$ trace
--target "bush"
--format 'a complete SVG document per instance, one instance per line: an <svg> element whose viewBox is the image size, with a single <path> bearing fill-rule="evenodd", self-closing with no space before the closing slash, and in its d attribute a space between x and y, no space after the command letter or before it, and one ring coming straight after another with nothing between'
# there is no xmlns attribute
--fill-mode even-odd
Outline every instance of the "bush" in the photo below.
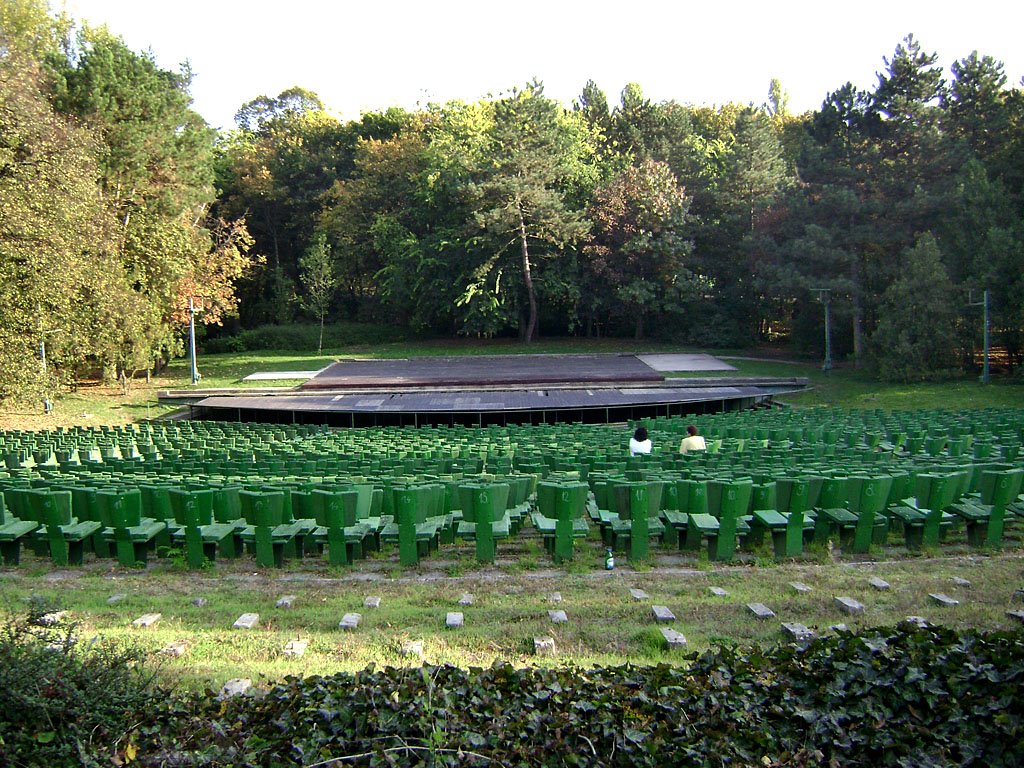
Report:
<svg viewBox="0 0 1024 768"><path fill-rule="evenodd" d="M245 330L234 336L216 338L203 341L203 353L225 353L252 352L266 350L287 350L301 352L317 352L320 330L318 324L291 324L287 325L265 325ZM404 341L408 336L404 329L384 325L364 323L336 323L324 326L324 349L363 345L376 345Z"/></svg>
<svg viewBox="0 0 1024 768"><path fill-rule="evenodd" d="M145 670L143 653L133 647L102 642L81 642L76 624L61 621L50 623L44 618L51 608L40 604L20 613L8 612L0 629L0 748L0 765L16 767L105 766L124 759L125 749L133 749L125 738L139 715L152 707L167 694L154 685L152 672Z"/></svg>

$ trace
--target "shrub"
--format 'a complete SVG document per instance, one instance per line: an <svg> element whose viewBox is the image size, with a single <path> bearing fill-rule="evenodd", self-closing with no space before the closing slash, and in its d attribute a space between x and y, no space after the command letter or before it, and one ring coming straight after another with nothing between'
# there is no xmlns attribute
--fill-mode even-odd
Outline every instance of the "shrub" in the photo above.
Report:
<svg viewBox="0 0 1024 768"><path fill-rule="evenodd" d="M17 768L109 765L124 758L125 750L131 748L125 736L131 731L134 719L166 694L154 685L152 673L144 665L144 653L130 646L103 642L81 642L76 623L46 621L49 606L38 605L20 613L8 612L0 626L0 743L0 765Z"/></svg>
<svg viewBox="0 0 1024 768"><path fill-rule="evenodd" d="M286 350L304 352L316 352L318 348L320 329L318 324L292 324L288 325L264 325L245 330L234 336L209 339L202 344L204 353L241 352L250 352L266 350ZM324 326L324 349L361 345L374 345L398 342L408 338L404 329L384 325L364 323L336 323Z"/></svg>
<svg viewBox="0 0 1024 768"><path fill-rule="evenodd" d="M171 752L179 764L254 765L435 765L582 766L761 765L927 766L946 765L1017 766L1024 760L1024 703L1018 693L1024 676L1024 633L985 633L906 625L829 635L805 644L762 649L721 648L693 657L690 669L661 665L649 667L518 669L504 662L483 670L427 666L285 680L260 696L219 701L210 694L172 700L140 730L150 736L138 744L141 764L159 766Z"/></svg>

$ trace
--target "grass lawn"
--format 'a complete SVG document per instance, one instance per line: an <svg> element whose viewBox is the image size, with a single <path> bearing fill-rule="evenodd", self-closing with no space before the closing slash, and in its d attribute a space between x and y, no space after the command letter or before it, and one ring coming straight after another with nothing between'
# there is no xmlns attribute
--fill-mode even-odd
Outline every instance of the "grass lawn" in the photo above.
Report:
<svg viewBox="0 0 1024 768"><path fill-rule="evenodd" d="M151 651L165 678L195 689L237 677L278 679L289 674L325 674L362 669L371 664L400 666L420 663L400 654L405 641L422 640L427 662L468 667L506 660L516 664L614 665L628 663L688 664L686 653L667 650L650 607L664 604L677 616L672 627L687 637L689 651L701 652L720 644L771 644L782 642L781 622L798 622L824 633L840 622L852 630L895 623L913 615L953 627L1008 628L1015 622L1005 614L1012 607L1024 564L1019 526L1000 554L967 550L959 533L938 552L910 556L892 534L889 545L868 559L813 550L801 559L777 563L763 550L733 564L709 563L701 557L655 550L653 561L633 567L624 561L613 571L604 570L600 541L586 541L569 567L554 567L530 532L501 548L495 566L477 566L470 544L447 549L413 568L401 568L392 550L350 567L332 567L321 561L289 562L283 570L257 570L251 559L219 561L203 571L187 572L178 558L152 560L146 570L122 569L107 561L90 560L81 568L54 570L47 561L28 555L20 567L0 570L0 603L15 611L29 597L71 612L78 636L131 640ZM559 656L546 660L533 655L533 638L553 636ZM865 604L863 615L842 614L833 600L846 595ZM247 611L261 615L258 630L233 630L232 623ZM310 647L302 658L287 657L283 650L288 640L307 639ZM354 633L337 628L343 614L362 613L362 625ZM156 627L140 630L131 623L146 612L163 615ZM775 619L757 620L746 606L761 602L777 613ZM448 611L463 611L466 624L461 630L445 628ZM939 607L928 596L942 592L961 601L956 607ZM180 658L158 653L178 641L188 649ZM876 591L867 581L875 575L890 583L889 591ZM548 610L565 610L568 623L552 625ZM382 598L378 609L362 607L368 595ZM279 598L294 595L292 608L277 608ZM650 599L634 600L630 588L645 590ZM465 593L473 595L472 606L457 605ZM812 592L797 592L793 581L811 586ZM727 596L713 596L710 586L727 590ZM971 581L970 587L956 585L955 576Z"/></svg>

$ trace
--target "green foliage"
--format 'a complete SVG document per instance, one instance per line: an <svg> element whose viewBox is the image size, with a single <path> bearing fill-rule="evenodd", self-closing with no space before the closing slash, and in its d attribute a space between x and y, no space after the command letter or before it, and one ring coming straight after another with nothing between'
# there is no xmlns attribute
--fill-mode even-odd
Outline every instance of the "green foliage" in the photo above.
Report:
<svg viewBox="0 0 1024 768"><path fill-rule="evenodd" d="M101 641L87 643L77 623L44 619L53 606L35 605L27 611L7 614L0 625L0 702L0 762L13 768L110 765L112 760L124 760L125 750L131 748L131 732L139 716L166 698L167 693L154 685L152 672L144 665L145 654L132 646Z"/></svg>
<svg viewBox="0 0 1024 768"><path fill-rule="evenodd" d="M209 339L203 343L203 352L213 353L234 352L249 352L265 350L285 350L316 353L320 342L320 325L289 324L285 325L265 325L243 331L236 335ZM362 323L334 323L323 326L324 343L329 350L349 346L372 346L398 342L407 338L407 334L402 329L391 326Z"/></svg>
<svg viewBox="0 0 1024 768"><path fill-rule="evenodd" d="M452 667L390 668L327 677L289 678L257 698L240 697L221 703L209 694L172 699L149 712L138 743L142 762L173 749L183 758L198 762L294 765L336 760L368 765L407 764L458 765L468 761L497 761L504 765L655 766L674 764L821 764L914 766L944 764L1017 765L1024 757L1019 683L1024 671L1024 636L1020 633L989 633L905 626L831 635L805 644L762 649L723 647L693 658L689 670L665 666L594 668L517 669L506 663L468 671Z"/></svg>
<svg viewBox="0 0 1024 768"><path fill-rule="evenodd" d="M880 309L881 317L872 340L880 375L884 380L907 382L949 377L956 366L954 355L956 342L954 322L956 295L942 263L936 242L928 233L920 239L915 247L907 252L903 274L885 292Z"/></svg>

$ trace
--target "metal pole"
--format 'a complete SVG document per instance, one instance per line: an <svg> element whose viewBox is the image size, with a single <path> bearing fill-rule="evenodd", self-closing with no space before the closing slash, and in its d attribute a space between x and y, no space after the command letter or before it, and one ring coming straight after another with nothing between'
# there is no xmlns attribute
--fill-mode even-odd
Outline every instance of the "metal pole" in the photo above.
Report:
<svg viewBox="0 0 1024 768"><path fill-rule="evenodd" d="M824 300L824 321L825 343L825 356L822 368L823 371L827 372L831 370L833 366L832 362L831 347L830 318L830 296L826 292Z"/></svg>
<svg viewBox="0 0 1024 768"><path fill-rule="evenodd" d="M192 296L189 298L189 344L191 375L191 381L192 385L198 384L200 377L197 367L196 357L195 334L194 320L195 316L195 310Z"/></svg>
<svg viewBox="0 0 1024 768"><path fill-rule="evenodd" d="M817 294L818 301L824 305L824 340L825 344L824 359L822 367L822 371L827 372L831 370L833 366L831 350L830 302L831 294L831 288L812 288Z"/></svg>
<svg viewBox="0 0 1024 768"><path fill-rule="evenodd" d="M984 326L983 336L984 344L984 356L983 371L981 379L982 383L989 384L990 372L990 342L989 319L989 292L986 288L983 293L983 304Z"/></svg>

